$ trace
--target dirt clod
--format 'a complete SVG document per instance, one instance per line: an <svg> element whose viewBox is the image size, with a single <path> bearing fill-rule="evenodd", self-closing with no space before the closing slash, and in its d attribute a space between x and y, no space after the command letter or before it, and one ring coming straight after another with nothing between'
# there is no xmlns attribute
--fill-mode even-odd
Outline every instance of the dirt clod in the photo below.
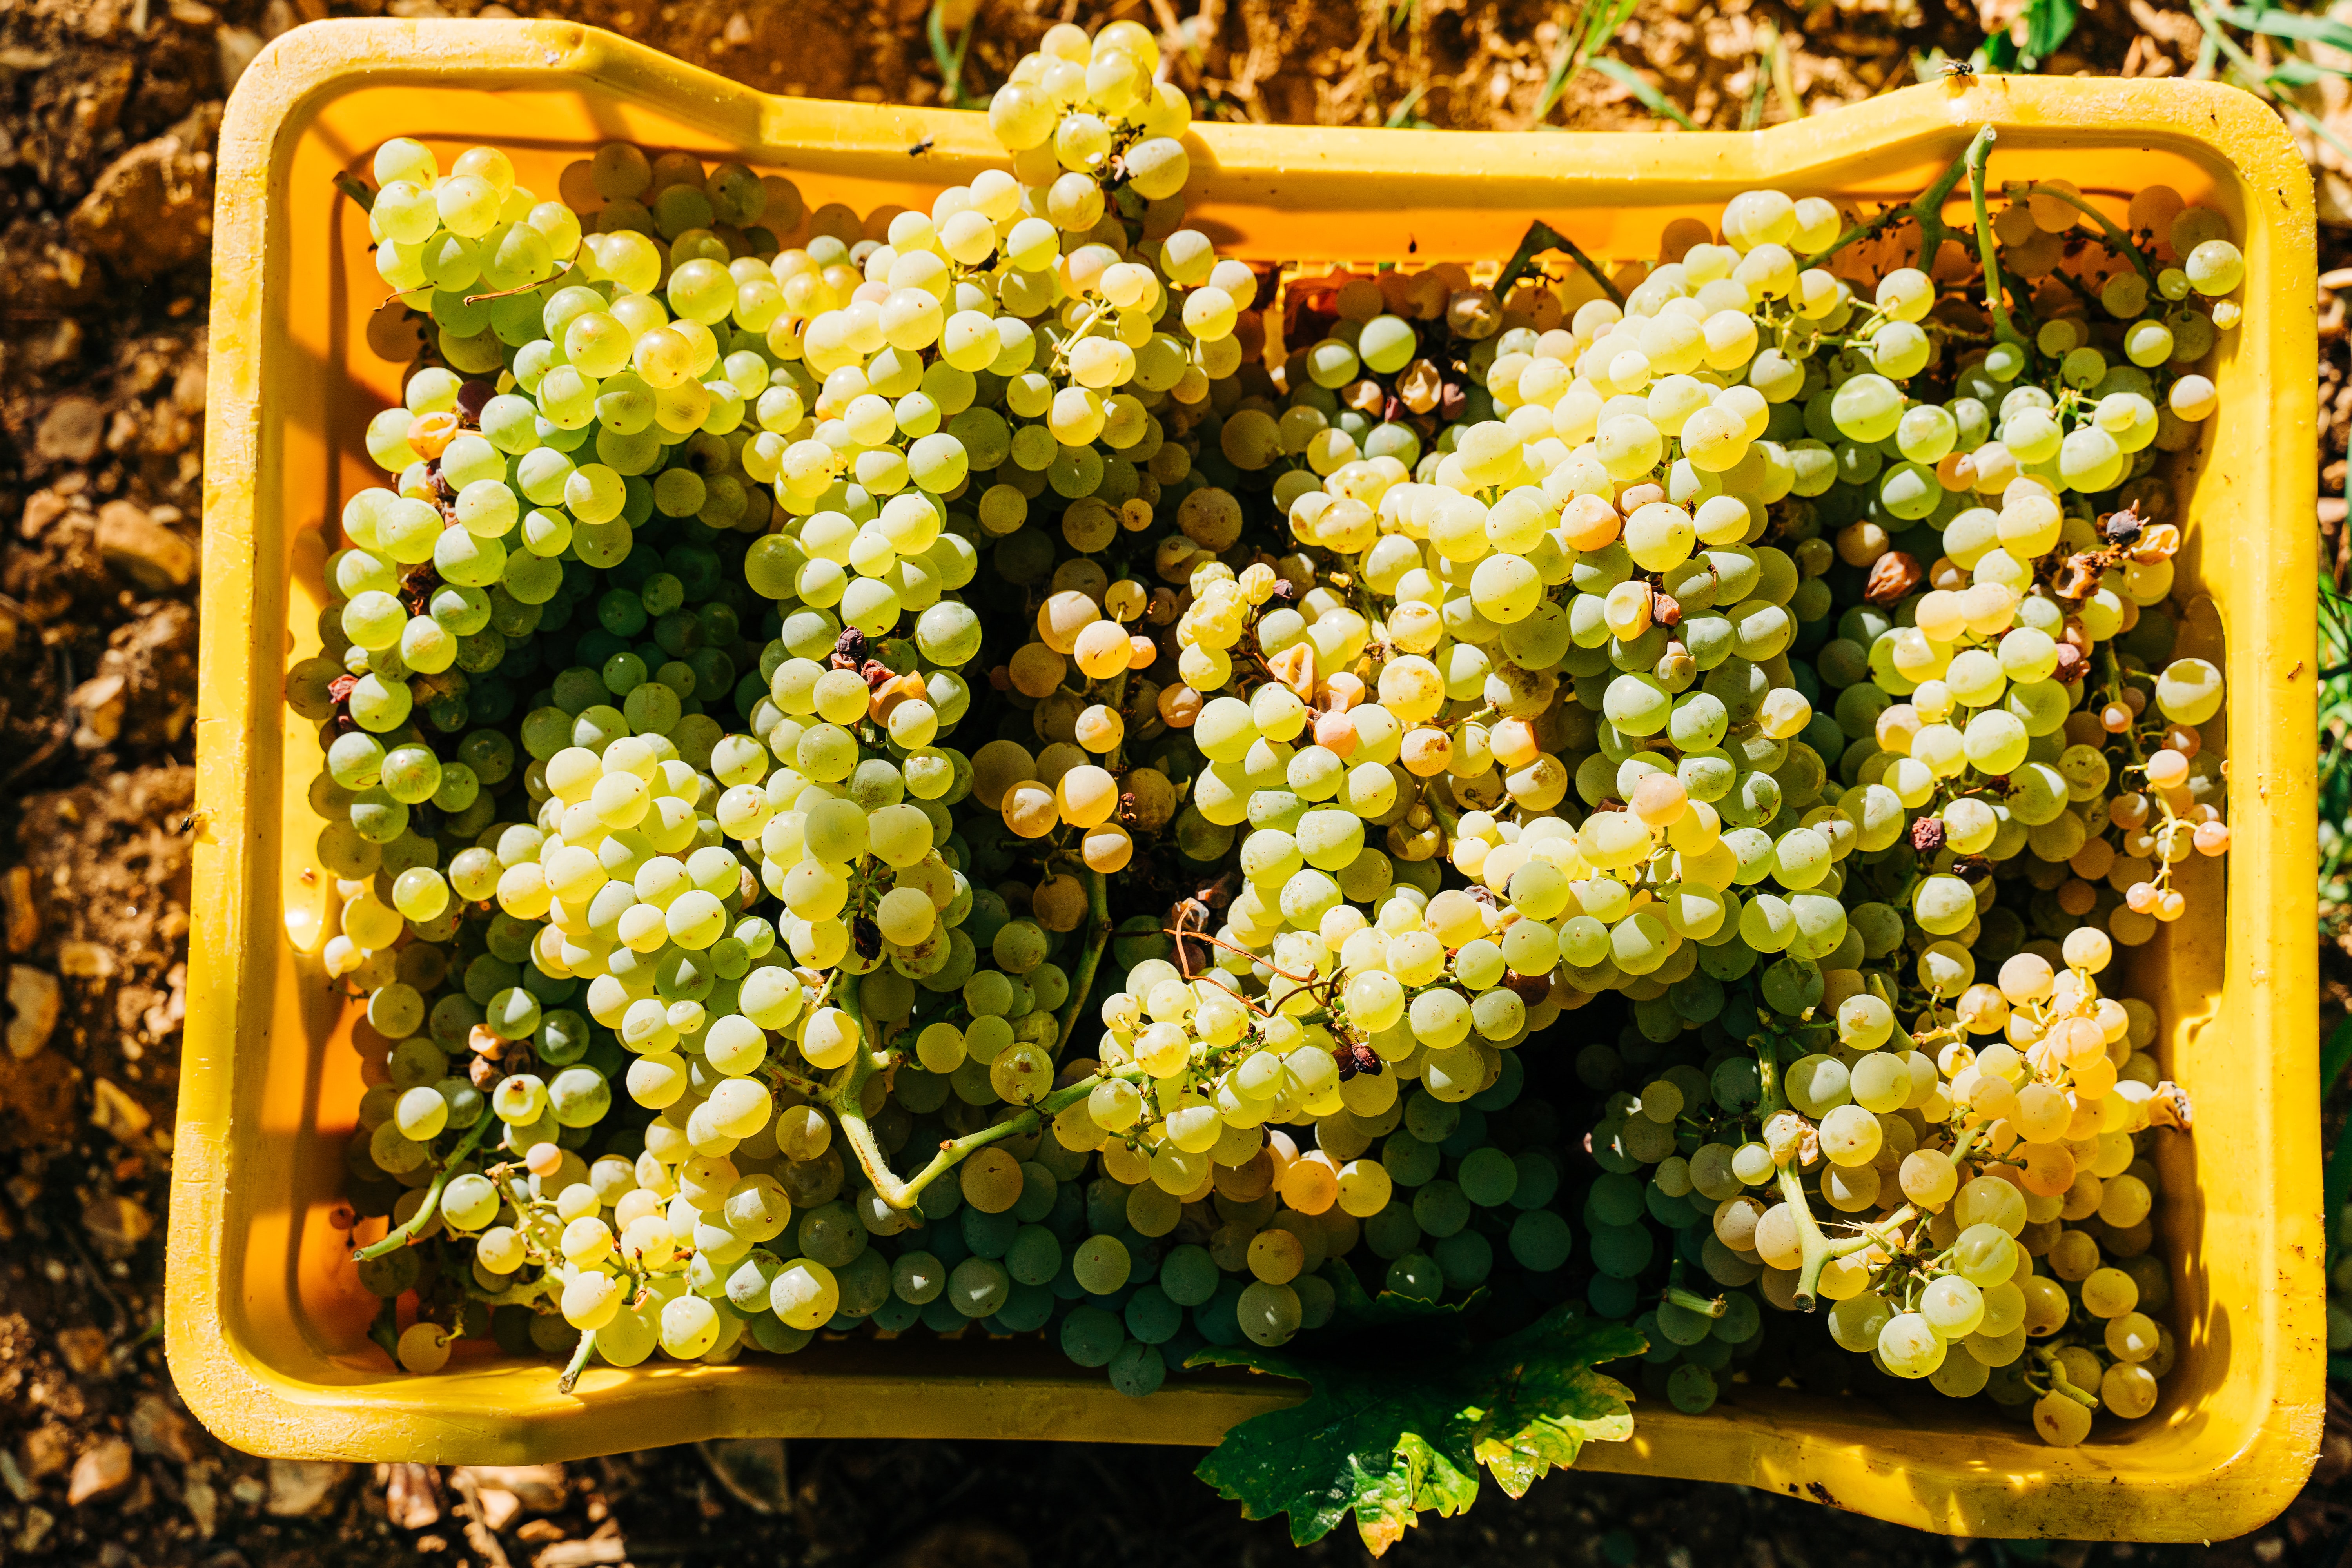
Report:
<svg viewBox="0 0 2352 1568"><path fill-rule="evenodd" d="M68 226L89 250L127 277L144 280L203 257L208 247L212 219L213 182L211 143L217 128L216 111L207 109L171 133L134 147L108 166L70 216Z"/></svg>

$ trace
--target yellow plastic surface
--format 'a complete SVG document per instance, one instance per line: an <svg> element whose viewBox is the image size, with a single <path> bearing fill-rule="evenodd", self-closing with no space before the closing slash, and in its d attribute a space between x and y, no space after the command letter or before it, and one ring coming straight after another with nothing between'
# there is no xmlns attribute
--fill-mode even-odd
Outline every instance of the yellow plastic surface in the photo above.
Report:
<svg viewBox="0 0 2352 1568"><path fill-rule="evenodd" d="M362 1335L371 1312L331 1218L362 1086L346 1014L317 963L328 886L309 866L315 741L280 702L283 670L316 647L326 523L373 473L360 440L367 416L396 398L399 365L369 347L369 318L381 298L358 209L330 183L394 133L509 149L527 184L552 193L562 166L613 137L787 172L810 202L915 203L997 159L980 115L768 98L603 32L556 23L326 22L278 37L241 78L221 135L207 443L195 915L170 1234L168 1353L189 1406L225 1441L256 1454L352 1460L508 1463L563 1458L722 1435L998 1436L1197 1444L1296 1394L1272 1380L1186 1378L1139 1404L1037 1344L824 1343L788 1360L589 1372L567 1397L551 1365L464 1356L438 1376L402 1376ZM2191 468L2183 583L2200 584L2183 648L2226 658L2235 850L2222 866L2189 866L2191 914L2132 959L2129 982L2161 1008L2168 1069L2195 1098L2198 1135L2165 1140L2161 1231L2175 1265L2180 1356L2157 1415L2057 1451L1976 1403L1829 1401L1744 1384L1699 1418L1643 1400L1632 1442L1587 1447L1588 1467L1745 1483L1950 1533L2193 1540L2235 1535L2275 1515L2307 1474L2321 1427L2324 1343L2314 952L2314 225L2309 176L2275 118L2252 97L2203 83L1986 78L1919 88L1759 134L1511 135L1203 126L1194 133L1198 219L1235 252L1292 261L1507 257L1537 216L1602 256L1652 256L1664 224L1757 184L1848 198L1908 197L1987 121L2000 127L1994 177L2067 177L2110 210L2157 180L2226 213L2243 239L2248 319L2216 355L2222 407Z"/></svg>

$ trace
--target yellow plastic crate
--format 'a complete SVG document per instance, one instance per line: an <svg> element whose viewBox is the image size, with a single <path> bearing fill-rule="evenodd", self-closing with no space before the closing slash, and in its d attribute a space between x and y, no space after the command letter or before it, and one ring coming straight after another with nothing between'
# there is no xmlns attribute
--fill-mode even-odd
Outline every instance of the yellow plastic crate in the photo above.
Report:
<svg viewBox="0 0 2352 1568"><path fill-rule="evenodd" d="M379 300L361 214L331 183L392 134L419 135L446 154L478 141L507 148L528 184L551 193L564 164L615 137L787 172L814 205L916 202L998 160L981 115L769 98L598 30L554 23L328 22L282 36L246 70L220 140L207 447L194 931L171 1219L167 1348L188 1405L224 1440L256 1454L351 1460L515 1463L732 1435L1005 1437L1198 1444L1295 1394L1272 1380L1185 1377L1139 1404L1036 1343L824 1343L788 1360L590 1371L566 1397L552 1365L465 1356L430 1378L401 1375L363 1336L372 1311L331 1220L362 1086L345 1009L317 963L329 888L308 866L314 742L279 699L284 669L316 648L328 527L349 491L374 479L360 438L368 415L396 398L399 366L370 347ZM1538 216L1603 258L1653 256L1663 226L1757 184L1865 201L1908 198L1987 121L2000 127L1995 178L2064 176L2110 209L2159 180L2229 215L2246 252L2248 319L2217 355L2221 409L2190 472L2183 584L2199 584L2183 646L2226 663L2235 852L2190 867L2191 915L2132 960L2130 984L2161 1008L2168 1070L2195 1098L2198 1134L2165 1144L2162 1235L2176 1268L2180 1359L2154 1416L2072 1450L2051 1449L1977 1404L1822 1400L1747 1384L1697 1418L1644 1400L1632 1442L1587 1447L1588 1467L1754 1485L1939 1531L2198 1541L2246 1531L2283 1509L2310 1468L2321 1426L2324 1344L2314 928L2315 222L2308 174L2274 117L2252 97L2208 84L1993 78L1922 87L1755 135L1504 135L1202 125L1193 135L1197 217L1229 251L1296 262L1507 257Z"/></svg>

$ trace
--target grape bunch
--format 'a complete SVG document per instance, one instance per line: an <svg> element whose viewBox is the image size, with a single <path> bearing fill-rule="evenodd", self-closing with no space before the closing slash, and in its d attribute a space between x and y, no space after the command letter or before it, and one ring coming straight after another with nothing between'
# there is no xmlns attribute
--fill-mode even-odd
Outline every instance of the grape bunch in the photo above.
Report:
<svg viewBox="0 0 2352 1568"><path fill-rule="evenodd" d="M318 656L289 673L289 701L320 726L317 858L339 906L321 964L364 1008L364 1097L348 1160L379 1341L410 1371L436 1371L467 1340L614 1365L797 1352L823 1334L1041 1335L1128 1394L1149 1394L1204 1345L1280 1345L1332 1320L1337 1269L1503 1332L1562 1301L1642 1326L1656 1391L1701 1412L1769 1354L1842 1388L1865 1366L2029 1418L2055 1444L2151 1410L2173 1355L2152 1143L2191 1114L2157 1065L2158 1017L2117 988L2116 958L2180 917L2228 841L2219 668L2179 649L2176 508L2159 458L2195 444L2244 267L2220 217L2153 188L2116 225L2060 182L1991 187L1985 135L1922 201L1871 217L1763 190L1665 229L1655 258L1484 267L1317 275L1223 256L1186 217L1188 109L1144 27L1051 27L989 108L1008 162L910 209L810 206L785 179L614 143L570 168L541 203L501 153L386 143L366 194L379 272L423 325L420 354L366 442L389 480L343 507Z"/></svg>
<svg viewBox="0 0 2352 1568"><path fill-rule="evenodd" d="M1836 692L1826 724L1807 726L1806 795L1843 783L1835 808L1734 843L1750 887L1735 941L1658 995L1628 987L1633 1016L1619 1048L1589 1047L1579 1068L1596 1089L1614 1089L1626 1063L1668 1069L1613 1100L1592 1142L1609 1173L1591 1196L1597 1308L1630 1312L1656 1249L1647 1220L1675 1232L1669 1280L1648 1320L1668 1395L1690 1410L1713 1402L1720 1334L1680 1278L1687 1269L1787 1310L1828 1300L1834 1342L1958 1397L1985 1389L2054 1443L2080 1442L2101 1408L2129 1419L2152 1409L2173 1345L2155 1319L2170 1292L2147 1226L2158 1177L2139 1148L2152 1128L2186 1126L2188 1107L2145 1055L2157 1022L2146 1006L2098 993L2116 944L2140 944L2186 907L2171 868L2228 848L2216 765L2198 731L2221 704L2219 672L2201 658L2169 658L2172 527L2157 521L2165 494L2111 459L2077 463L2063 449L2116 438L2184 444L2157 416L2152 393L2176 416L2210 413L2210 386L2192 370L2230 302L2184 312L2171 363L2147 347L2128 258L2149 261L2141 245L2116 236L2098 331L2062 314L2035 335L2051 391L2021 376L2035 361L1993 349L1954 378L1962 393L2000 394L2001 417L1963 458L1915 442L1906 461L1937 464L1945 498L1911 521L1885 479L1873 495L1843 479L1822 497L1837 560L1863 577L1863 600L1811 638L1813 687ZM1831 424L1853 444L1944 414L1960 426L1982 397L1906 408L1860 372L1825 395ZM2210 219L2153 193L2142 200L2216 294L2236 282ZM1824 579L1836 571L1817 531L1795 546ZM2094 336L2111 348L2139 340L2131 367L2107 371ZM2157 286L2179 300L2197 287L2168 267ZM2063 203L2034 235L2063 230L2076 212ZM2061 497L2120 489L2069 512Z"/></svg>

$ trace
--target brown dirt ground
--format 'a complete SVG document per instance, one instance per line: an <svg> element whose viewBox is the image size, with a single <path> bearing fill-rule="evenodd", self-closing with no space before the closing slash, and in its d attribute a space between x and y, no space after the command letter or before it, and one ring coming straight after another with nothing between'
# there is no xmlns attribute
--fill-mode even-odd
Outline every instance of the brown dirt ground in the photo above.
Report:
<svg viewBox="0 0 2352 1568"><path fill-rule="evenodd" d="M1363 1552L1346 1535L1294 1554L1277 1523L1245 1523L1192 1479L1190 1452L1003 1444L797 1442L788 1457L756 1445L642 1453L533 1476L271 1464L226 1450L180 1412L160 1350L161 1242L184 994L193 714L212 143L226 82L267 37L329 10L318 0L17 0L0 7L0 900L13 1012L56 992L58 1020L28 1057L0 1052L0 1561L154 1568L361 1568L366 1564L853 1563L919 1568L1356 1563ZM966 86L994 80L1053 21L1134 15L1182 46L1179 79L1220 115L1254 121L1528 128L1575 5L1523 0L1203 0L1191 16L1164 0L981 0ZM1742 1489L1568 1475L1413 1533L1396 1562L1826 1568L1838 1563L2185 1563L2186 1550L1948 1542ZM1704 128L1766 123L1900 86L2014 18L2021 0L1642 1L1614 45ZM512 9L466 0L362 0L335 13L557 15L608 26L772 91L932 102L947 94L923 37L923 0L853 0L824 9L720 0L560 0ZM2196 26L2172 0L2085 0L2082 27L2051 70L2174 75L2192 64ZM2336 1568L2352 1540L2352 1435L2336 1421L2315 1483L2279 1523L2210 1553L2222 1562ZM2352 399L2341 307L2329 299L2323 342L2323 525L2338 581L2352 575L2342 500ZM1548 118L1555 127L1647 129L1654 122L1630 92L1588 70ZM2352 260L2332 237L2323 269Z"/></svg>

